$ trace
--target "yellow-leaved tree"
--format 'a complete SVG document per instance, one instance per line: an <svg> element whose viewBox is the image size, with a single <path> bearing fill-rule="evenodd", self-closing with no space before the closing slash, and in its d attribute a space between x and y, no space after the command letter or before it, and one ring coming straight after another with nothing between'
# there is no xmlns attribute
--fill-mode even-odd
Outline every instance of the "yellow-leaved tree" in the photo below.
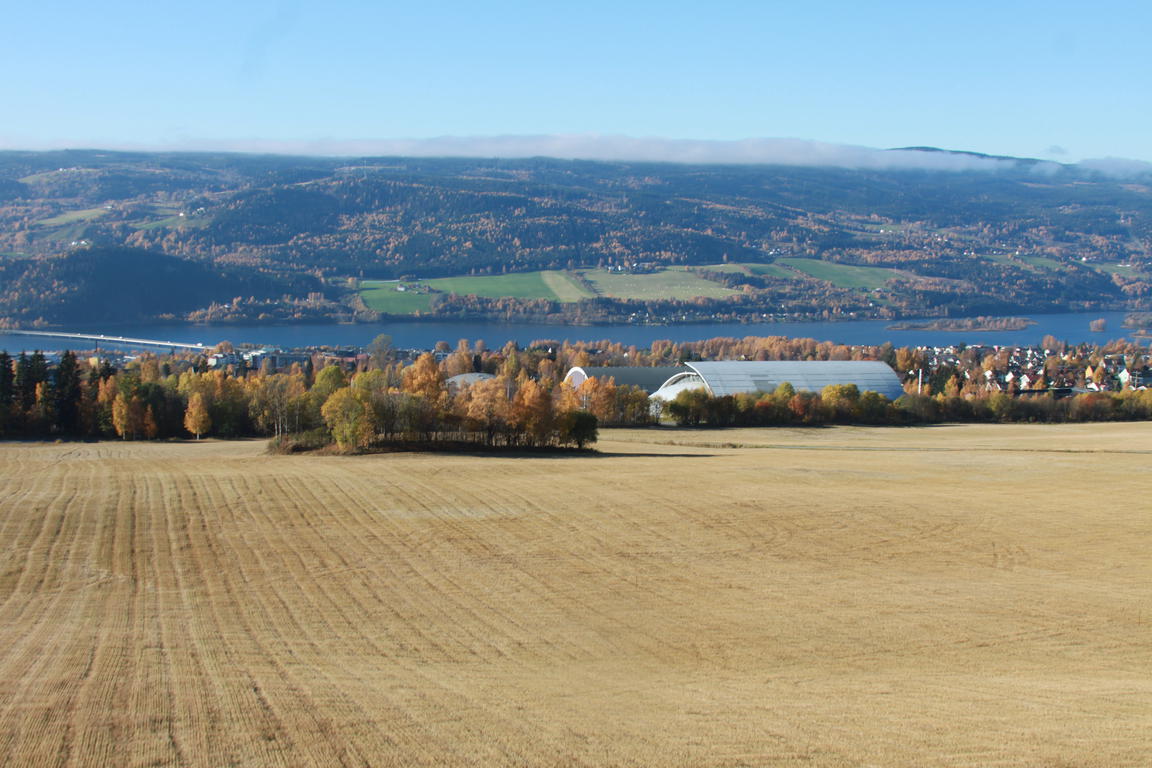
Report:
<svg viewBox="0 0 1152 768"><path fill-rule="evenodd" d="M342 450L348 450L366 445L371 439L373 432L370 412L361 393L354 390L350 387L344 387L332 393L324 403L321 410L323 418L338 446Z"/></svg>
<svg viewBox="0 0 1152 768"><path fill-rule="evenodd" d="M550 391L542 387L534 380L528 379L521 384L513 399L511 407L511 422L527 441L529 445L547 445L552 432L553 422L552 396Z"/></svg>
<svg viewBox="0 0 1152 768"><path fill-rule="evenodd" d="M440 405L445 392L445 378L431 353L423 353L414 364L403 371L403 390L411 394L422 397L431 404Z"/></svg>
<svg viewBox="0 0 1152 768"><path fill-rule="evenodd" d="M507 395L507 383L500 377L476 382L467 390L468 394L464 416L473 429L483 432L485 445L493 445L497 435L507 430L510 411L510 405Z"/></svg>
<svg viewBox="0 0 1152 768"><path fill-rule="evenodd" d="M118 393L112 405L112 413L113 425L116 432L122 439L137 439L142 431L144 424L144 407L138 396L129 396L123 393Z"/></svg>
<svg viewBox="0 0 1152 768"><path fill-rule="evenodd" d="M195 391L189 398L184 420L185 429L196 436L197 440L211 428L211 418L203 394Z"/></svg>

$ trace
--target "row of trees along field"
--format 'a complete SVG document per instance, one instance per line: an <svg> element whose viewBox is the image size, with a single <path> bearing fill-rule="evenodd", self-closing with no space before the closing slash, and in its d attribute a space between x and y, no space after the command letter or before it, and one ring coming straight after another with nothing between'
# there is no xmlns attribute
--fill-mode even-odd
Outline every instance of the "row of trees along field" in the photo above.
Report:
<svg viewBox="0 0 1152 768"><path fill-rule="evenodd" d="M295 366L290 372L201 370L189 359L147 357L116 371L106 364L81 361L68 351L54 367L39 353L12 358L0 352L0 437L153 439L210 435L223 437L274 436L287 448L333 442L345 450L399 442L475 444L487 446L538 447L571 445L581 448L595 441L598 424L646 424L652 419L643 390L592 380L576 392L552 379L533 378L514 356L497 376L450 392L443 368L429 352L407 367L392 363L348 375L340 366L328 365L312 376L307 367Z"/></svg>
<svg viewBox="0 0 1152 768"><path fill-rule="evenodd" d="M576 392L559 383L571 365L665 365L689 359L883 359L904 375L915 393L918 379L908 373L929 367L923 351L889 347L851 347L783 337L750 337L742 339L722 338L686 344L656 342L647 351L608 341L595 343L535 342L525 350L512 343L496 350L462 341L454 348L440 344L441 362L426 354L409 367L400 367L387 340L377 340L363 369L350 376L338 366L323 367L314 376L312 363L281 373L232 368L208 371L203 358L145 356L117 370L100 361L80 360L68 352L53 366L39 353L12 358L0 352L0 437L148 439L212 435L219 437L309 435L310 442L334 441L346 448L396 441L439 441L518 446L588 443L590 415L601 425L644 425L656 419L643 391L591 378ZM980 389L985 373L1002 371L1012 364L1014 350L969 348L924 375L922 392L891 402L875 394L841 389L819 393L790 392L786 386L771 394L712 399L698 391L668 406L666 414L681 423L723 426L738 424L918 423L941 421L1051 421L1149 418L1148 394L1141 392L1090 393L1059 400L1046 396L1019 397ZM1128 354L1134 359L1143 351L1125 342L1102 347L1061 347L1042 362L1045 378L1056 383L1084 381L1084 371L1094 366L1098 377L1105 355ZM482 371L497 377L450 393L445 385L447 376Z"/></svg>
<svg viewBox="0 0 1152 768"><path fill-rule="evenodd" d="M797 391L787 381L772 392L714 396L701 389L681 392L665 406L664 412L682 426L768 426L841 424L906 425L952 422L1014 422L1047 423L1152 419L1152 390L1129 390L1117 392L1090 392L1060 399L1049 394L1017 396L1004 392L985 393L980 396L906 394L893 401L875 392L861 391L853 384L829 385L820 392Z"/></svg>
<svg viewBox="0 0 1152 768"><path fill-rule="evenodd" d="M608 340L575 343L539 339L523 349L512 342L499 349L461 340L454 348L443 342L437 345L443 376L482 371L516 381L524 374L552 390L571 366L665 366L693 360L883 360L903 376L910 391L982 400L991 396L985 385L989 377L999 381L1018 368L1019 350L1008 348L968 347L934 360L929 351L887 345L852 346L785 337L720 337L697 342L654 341L648 350ZM0 434L38 436L57 435L108 435L93 415L95 405L76 394L81 388L89 401L98 394L98 386L114 374L127 402L120 411L133 415L133 398L139 398L144 415L130 420L142 422L151 404L159 435L182 435L182 413L188 402L162 398L159 392L173 391L169 375L206 370L203 361L179 356L162 359L144 357L115 372L105 364L91 365L68 354L52 372L43 355L35 354L13 360L4 354L0 368ZM1053 339L1044 340L1045 355L1030 360L1031 387L1103 385L1111 374L1100 364L1108 358L1125 357L1130 368L1139 368L1148 351L1131 342L1070 346ZM211 435L273 434L301 429L308 421L295 416L272 424L250 415L246 407L213 408ZM638 393L625 391L617 397L632 400L612 409L603 404L605 397L588 395L583 405L605 424L634 423L640 411ZM402 381L395 369L395 353L387 339L372 344L367 367L388 371L389 388L401 389ZM269 380L270 371L233 370L228 376L245 381L253 375ZM314 384L310 365L296 371L304 380L290 389L309 388Z"/></svg>

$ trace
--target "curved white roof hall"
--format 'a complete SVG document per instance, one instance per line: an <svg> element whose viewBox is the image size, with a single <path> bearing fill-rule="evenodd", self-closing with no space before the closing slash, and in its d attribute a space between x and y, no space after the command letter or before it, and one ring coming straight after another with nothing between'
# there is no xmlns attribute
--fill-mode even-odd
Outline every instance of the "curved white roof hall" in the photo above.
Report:
<svg viewBox="0 0 1152 768"><path fill-rule="evenodd" d="M874 391L894 400L904 394L900 380L888 365L880 361L720 361L716 362L690 362L686 363L700 378L686 377L682 374L669 380L654 396L671 400L679 390L703 384L714 396L719 396L760 391L771 392L784 382L790 383L796 390L818 392L828 385L839 384L855 384L860 391Z"/></svg>

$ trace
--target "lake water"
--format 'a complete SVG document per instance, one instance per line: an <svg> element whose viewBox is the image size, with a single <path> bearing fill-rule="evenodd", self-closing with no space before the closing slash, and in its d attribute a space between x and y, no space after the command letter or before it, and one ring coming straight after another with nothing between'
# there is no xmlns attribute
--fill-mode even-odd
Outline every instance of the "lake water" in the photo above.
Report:
<svg viewBox="0 0 1152 768"><path fill-rule="evenodd" d="M453 345L460 339L483 340L491 349L511 340L523 345L536 340L600 341L605 339L644 348L656 340L695 341L714 337L785 336L856 345L871 345L889 342L896 346L941 346L959 343L987 345L1038 345L1046 334L1071 343L1101 343L1118 338L1131 338L1132 331L1121 326L1126 312L1096 312L1028 316L1038 323L1020 331L956 332L915 330L901 331L887 328L893 321L883 320L760 323L691 324L671 326L636 326L630 325L582 326L487 322L426 322L409 321L373 324L348 324L217 326L156 325L63 329L71 332L94 333L177 342L213 345L222 341L284 347L322 346L367 346L378 334L391 334L395 347L427 349L444 340ZM91 349L91 343L22 336L0 331L0 348L14 354L22 350ZM1093 333L1088 324L1097 317L1107 320L1106 331Z"/></svg>

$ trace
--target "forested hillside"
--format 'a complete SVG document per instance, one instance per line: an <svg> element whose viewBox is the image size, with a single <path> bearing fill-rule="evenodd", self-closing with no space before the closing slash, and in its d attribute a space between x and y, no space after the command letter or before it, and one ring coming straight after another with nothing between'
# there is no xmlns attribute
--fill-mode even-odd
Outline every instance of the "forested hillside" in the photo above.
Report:
<svg viewBox="0 0 1152 768"><path fill-rule="evenodd" d="M86 284L95 276L150 275L136 263L92 272L55 259L75 250L132 248L181 260L178 268L155 256L160 283L181 269L209 270L186 284L197 287L160 310L180 317L226 319L373 316L358 294L359 279L426 279L548 270L559 272L588 291L524 297L443 292L412 310L380 304L377 311L462 316L563 315L601 321L644 315L657 321L778 315L898 316L987 314L1149 306L1152 254L1152 179L1116 179L1071 166L1001 163L997 170L957 172L879 171L771 166L712 166L574 161L300 157L60 151L0 153L0 316L12 322L74 322L75 295L94 319L159 314L149 303L134 303L126 314L114 291ZM719 287L696 296L620 292L596 282L601 273L655 274L669 267L694 267L694 275ZM238 297L257 300L259 307L222 312L211 309ZM235 290L207 290L204 281L226 273Z"/></svg>
<svg viewBox="0 0 1152 768"><path fill-rule="evenodd" d="M46 319L61 323L128 322L158 317L175 318L192 311L215 304L245 303L255 300L276 301L292 294L320 290L320 281L308 275L277 275L186 260L138 249L93 247L74 250L61 256L0 262L0 312L14 317Z"/></svg>

